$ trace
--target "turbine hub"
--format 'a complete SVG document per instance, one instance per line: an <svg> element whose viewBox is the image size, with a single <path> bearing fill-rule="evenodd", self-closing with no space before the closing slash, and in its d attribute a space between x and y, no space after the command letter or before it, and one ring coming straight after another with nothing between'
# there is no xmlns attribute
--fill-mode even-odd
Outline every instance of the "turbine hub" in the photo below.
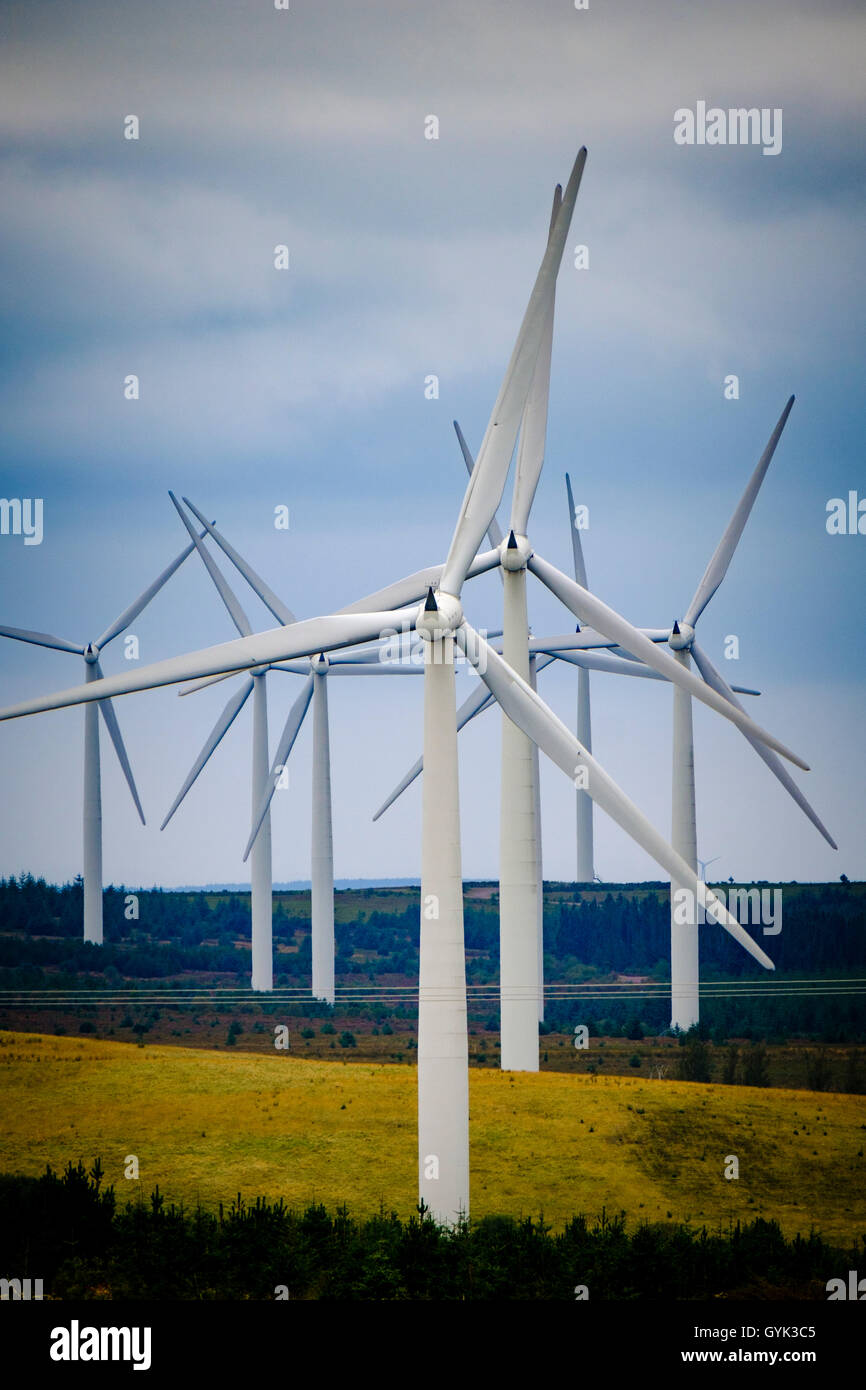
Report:
<svg viewBox="0 0 866 1390"><path fill-rule="evenodd" d="M319 674L325 674L330 664L329 658L322 651L318 654L310 658L312 672Z"/></svg>
<svg viewBox="0 0 866 1390"><path fill-rule="evenodd" d="M530 543L525 535L518 535L512 530L506 539L504 539L499 549L500 563L505 570L513 572L525 569L527 564L533 553Z"/></svg>
<svg viewBox="0 0 866 1390"><path fill-rule="evenodd" d="M439 590L434 591L430 589L423 605L419 608L415 623L416 630L425 641L433 641L453 632L463 621L463 611L461 601L455 596Z"/></svg>
<svg viewBox="0 0 866 1390"><path fill-rule="evenodd" d="M693 626L680 622L675 621L668 642L672 650L679 651L686 651L690 649L695 637L695 630Z"/></svg>
<svg viewBox="0 0 866 1390"><path fill-rule="evenodd" d="M84 653L84 659L87 664L93 665L98 661L99 655L99 648L93 643L88 643Z"/></svg>

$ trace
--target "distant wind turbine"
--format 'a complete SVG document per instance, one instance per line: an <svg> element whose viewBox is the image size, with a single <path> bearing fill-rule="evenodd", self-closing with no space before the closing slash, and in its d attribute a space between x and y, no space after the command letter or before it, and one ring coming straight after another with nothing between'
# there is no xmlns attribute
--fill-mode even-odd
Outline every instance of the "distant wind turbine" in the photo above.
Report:
<svg viewBox="0 0 866 1390"><path fill-rule="evenodd" d="M145 818L112 702L108 697L85 706L84 717L83 832L83 940L95 944L103 944L102 809L100 752L98 714L101 713L141 822L145 825ZM0 625L0 636L83 656L87 683L104 678L99 657L102 651L137 618L195 548L191 542L133 603L129 605L99 637L82 645L41 632Z"/></svg>
<svg viewBox="0 0 866 1390"><path fill-rule="evenodd" d="M676 660L687 670L692 656L707 686L730 702L731 707L742 712L743 706L696 640L696 624L723 581L771 461L795 400L790 396L727 527L714 552L683 619L674 622L668 643ZM680 687L673 691L672 845L694 871L698 867L695 798L694 747L691 699L687 690ZM699 941L696 921L685 921L675 893L684 885L671 881L671 952L672 1026L687 1030L699 1022ZM837 845L774 751L745 727L744 736L834 850Z"/></svg>

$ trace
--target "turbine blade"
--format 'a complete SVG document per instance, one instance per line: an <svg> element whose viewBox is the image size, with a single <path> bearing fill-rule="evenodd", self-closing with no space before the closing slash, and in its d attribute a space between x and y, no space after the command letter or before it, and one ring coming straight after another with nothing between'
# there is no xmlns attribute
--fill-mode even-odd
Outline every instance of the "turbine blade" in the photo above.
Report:
<svg viewBox="0 0 866 1390"><path fill-rule="evenodd" d="M99 706L109 737L114 745L114 750L130 791L142 826L146 823L131 768L113 705L110 700L99 700ZM99 681L103 678L102 667L97 660L92 666Z"/></svg>
<svg viewBox="0 0 866 1390"><path fill-rule="evenodd" d="M489 692L481 683L470 695L457 710L457 728L458 732L479 713L493 702ZM378 820L384 813L413 782L423 770L423 755L413 765L373 816L373 821Z"/></svg>
<svg viewBox="0 0 866 1390"><path fill-rule="evenodd" d="M339 610L339 614L363 613L375 610L397 609L406 605L420 602L431 587L435 590L439 585L444 566L440 564L414 573ZM484 573L499 565L500 561L499 551L495 549L480 554L475 558L466 575L467 579Z"/></svg>
<svg viewBox="0 0 866 1390"><path fill-rule="evenodd" d="M458 422L454 419L453 423L470 479L474 470L475 462ZM498 550L503 544L504 536L495 513L495 511L486 532L491 547ZM500 577L504 584L504 580L500 567Z"/></svg>
<svg viewBox="0 0 866 1390"><path fill-rule="evenodd" d="M179 696L185 696L230 678L238 672L231 671L220 674L203 678L194 682L177 692Z"/></svg>
<svg viewBox="0 0 866 1390"><path fill-rule="evenodd" d="M409 676L423 674L423 665L414 665L409 663L385 662L350 663L342 664L338 661L333 661L329 663L328 676L346 677L361 676Z"/></svg>
<svg viewBox="0 0 866 1390"><path fill-rule="evenodd" d="M186 559L192 554L195 547L191 541L145 590L105 631L96 642L97 649L102 649L125 629L150 602Z"/></svg>
<svg viewBox="0 0 866 1390"><path fill-rule="evenodd" d="M6 626L0 626L0 636L76 654L83 655L85 650L84 646L76 644L43 632L27 630Z"/></svg>
<svg viewBox="0 0 866 1390"><path fill-rule="evenodd" d="M241 687L228 701L186 778L171 807L160 826L160 830L164 830L222 739L239 713L254 687L254 680L250 675L243 683Z"/></svg>
<svg viewBox="0 0 866 1390"><path fill-rule="evenodd" d="M263 580L204 516L188 498L184 496L183 501L205 528L207 532L239 571L273 615L282 624L291 625L298 621L296 617Z"/></svg>
<svg viewBox="0 0 866 1390"><path fill-rule="evenodd" d="M705 904L718 914L715 918L753 958L768 969L774 968L769 958L697 877L691 868L621 790L592 756L531 688L465 621L454 633L455 639L509 718L573 780L581 767L586 769L586 793L680 885L692 890L698 903Z"/></svg>
<svg viewBox="0 0 866 1390"><path fill-rule="evenodd" d="M702 613L724 578L789 415L795 399L793 394L787 402L764 451L750 479L731 519L709 563L686 613L684 623L694 627Z"/></svg>
<svg viewBox="0 0 866 1390"><path fill-rule="evenodd" d="M580 537L580 533L575 524L575 506L569 474L565 474L570 522L570 530L572 543L574 575L575 581L584 588L588 587L587 575Z"/></svg>
<svg viewBox="0 0 866 1390"><path fill-rule="evenodd" d="M494 705L494 697L481 682L479 688L470 695L457 710L457 728L458 732L475 717ZM423 757L417 761L374 815L373 820L377 820L412 783L423 770ZM555 659L549 655L537 660L536 671L541 671Z"/></svg>
<svg viewBox="0 0 866 1390"><path fill-rule="evenodd" d="M278 780L278 770L285 766L304 719L313 694L314 677L311 672L290 710L279 741L264 793L253 817L251 831L243 856L244 863L247 860L269 808Z"/></svg>
<svg viewBox="0 0 866 1390"><path fill-rule="evenodd" d="M520 426L510 524L510 528L517 536L527 533L530 512L544 463L549 401L553 333L555 313L555 280L550 294L534 371ZM561 203L561 186L554 195L549 234L549 241L553 234Z"/></svg>
<svg viewBox="0 0 866 1390"><path fill-rule="evenodd" d="M540 638L530 637L530 652L560 653L564 651L582 651L596 649L616 649L616 655L624 659L639 661L643 658L630 656L618 643L589 627L584 627L577 633L569 633ZM650 629L642 628L637 630L654 643L667 643L670 636L670 629Z"/></svg>
<svg viewBox="0 0 866 1390"><path fill-rule="evenodd" d="M831 847L835 850L839 847L777 756L749 733L744 731L746 738L759 756ZM743 709L732 689L717 670L704 650L693 642L691 650L696 664L704 680L715 690L738 708Z"/></svg>
<svg viewBox="0 0 866 1390"><path fill-rule="evenodd" d="M545 329L546 320L586 158L586 148L578 153L527 307L476 461L476 465L465 494L440 582L442 590L459 597L468 571L502 496L519 427L529 393Z"/></svg>
<svg viewBox="0 0 866 1390"><path fill-rule="evenodd" d="M169 496L178 514L191 537L194 545L200 556L235 626L242 637L252 635L252 628L250 622L239 601L215 563L212 557L195 531L173 492L169 489Z"/></svg>
<svg viewBox="0 0 866 1390"><path fill-rule="evenodd" d="M192 680L220 673L233 673L303 655L312 655L338 647L374 640L398 617L413 621L418 610L414 605L404 610L369 612L352 615L332 615L306 620L287 628L279 628L172 658L124 673L25 701L0 711L0 721L105 698Z"/></svg>
<svg viewBox="0 0 866 1390"><path fill-rule="evenodd" d="M657 680L666 679L659 672L647 666L641 661L625 659L606 652L559 652L556 659L589 670L594 670L633 677Z"/></svg>
<svg viewBox="0 0 866 1390"><path fill-rule="evenodd" d="M739 707L732 704L646 637L626 620L596 597L537 555L532 555L527 566L581 621L591 622L596 629L615 639L618 644L642 659L648 665L738 726L769 745L786 758L806 770L807 764L777 739L759 726Z"/></svg>

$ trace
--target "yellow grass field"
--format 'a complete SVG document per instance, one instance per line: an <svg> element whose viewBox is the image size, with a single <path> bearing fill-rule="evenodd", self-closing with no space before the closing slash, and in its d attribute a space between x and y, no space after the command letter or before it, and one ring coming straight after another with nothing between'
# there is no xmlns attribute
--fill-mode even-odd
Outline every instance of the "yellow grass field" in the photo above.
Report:
<svg viewBox="0 0 866 1390"><path fill-rule="evenodd" d="M415 1067L274 1057L0 1032L0 1170L39 1174L46 1165L100 1156L120 1199L147 1197L157 1184L167 1200L213 1205L237 1195L283 1197L289 1205L346 1203L359 1215L384 1207L408 1216L416 1203ZM556 1073L522 1074L470 1071L472 1213L542 1214L556 1227L573 1214L626 1211L631 1221L669 1219L726 1227L730 1218L775 1217L788 1235L815 1227L826 1237L847 1242L866 1233L866 1101L859 1096ZM139 1157L140 1182L124 1179L124 1161L130 1153ZM728 1154L739 1158L739 1180L723 1177Z"/></svg>

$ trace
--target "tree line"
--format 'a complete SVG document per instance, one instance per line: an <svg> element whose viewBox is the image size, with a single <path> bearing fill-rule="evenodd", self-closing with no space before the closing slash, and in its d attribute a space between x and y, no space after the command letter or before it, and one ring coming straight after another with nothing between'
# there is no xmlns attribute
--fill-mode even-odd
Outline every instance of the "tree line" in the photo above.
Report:
<svg viewBox="0 0 866 1390"><path fill-rule="evenodd" d="M42 1279L45 1297L61 1299L190 1300L356 1300L360 1301L519 1300L689 1300L715 1298L826 1299L827 1281L856 1266L861 1251L837 1249L815 1234L785 1238L777 1223L760 1219L714 1231L676 1223L627 1225L624 1214L576 1215L556 1232L541 1218L490 1215L446 1229L422 1210L407 1220L383 1210L373 1217L356 1217L344 1206L332 1212L317 1204L300 1211L260 1198L248 1202L240 1195L216 1211L167 1205L157 1188L145 1202L118 1204L113 1187L102 1186L103 1169L98 1159L88 1171L80 1160L59 1174L48 1167L40 1178L0 1174L0 1262L9 1277Z"/></svg>

